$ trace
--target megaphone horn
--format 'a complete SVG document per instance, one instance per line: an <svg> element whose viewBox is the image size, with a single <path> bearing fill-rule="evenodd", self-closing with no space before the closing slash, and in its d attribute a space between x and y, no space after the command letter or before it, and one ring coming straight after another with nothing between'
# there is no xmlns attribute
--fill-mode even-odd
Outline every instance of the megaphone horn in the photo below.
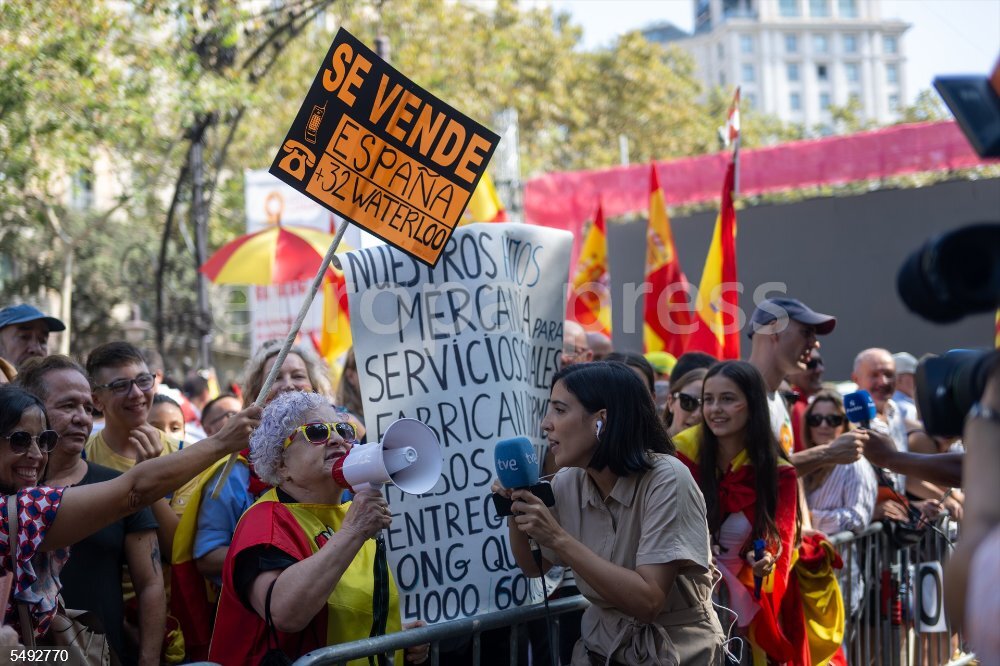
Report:
<svg viewBox="0 0 1000 666"><path fill-rule="evenodd" d="M431 490L436 484L441 474L442 460L439 443L433 431L425 424L415 419L405 418L393 422L387 429L381 442L374 444L355 445L348 454L335 461L332 476L338 484L354 492L392 482L402 491L409 494L422 494Z"/></svg>

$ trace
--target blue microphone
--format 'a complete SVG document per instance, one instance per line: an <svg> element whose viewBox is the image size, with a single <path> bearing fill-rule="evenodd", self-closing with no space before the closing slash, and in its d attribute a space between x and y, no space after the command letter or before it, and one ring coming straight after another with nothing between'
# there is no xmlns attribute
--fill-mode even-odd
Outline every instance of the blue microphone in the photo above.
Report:
<svg viewBox="0 0 1000 666"><path fill-rule="evenodd" d="M764 557L765 549L765 541L762 539L757 539L753 541L754 556L755 561L759 561ZM763 577L755 575L754 578L754 595L756 599L760 599Z"/></svg>
<svg viewBox="0 0 1000 666"><path fill-rule="evenodd" d="M494 453L497 476L501 484L507 489L518 489L531 487L538 483L539 475L539 459L531 443L527 438L522 436L503 440L496 443Z"/></svg>
<svg viewBox="0 0 1000 666"><path fill-rule="evenodd" d="M876 406L870 394L864 390L860 390L844 396L844 403L847 419L865 429L870 429L871 420L875 418L877 413Z"/></svg>

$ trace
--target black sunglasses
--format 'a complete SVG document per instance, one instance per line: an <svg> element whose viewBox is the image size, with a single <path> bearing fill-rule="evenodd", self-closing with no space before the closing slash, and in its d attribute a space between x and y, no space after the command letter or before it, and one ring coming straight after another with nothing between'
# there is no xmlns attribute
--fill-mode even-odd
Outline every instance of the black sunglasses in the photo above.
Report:
<svg viewBox="0 0 1000 666"><path fill-rule="evenodd" d="M701 399L698 397L689 395L682 392L677 392L672 395L680 402L681 409L690 412L697 410L701 403Z"/></svg>
<svg viewBox="0 0 1000 666"><path fill-rule="evenodd" d="M106 389L116 394L126 394L130 391L133 384L143 392L151 390L155 382L155 375L148 373L143 373L131 379L119 379L103 385L96 385L94 389Z"/></svg>
<svg viewBox="0 0 1000 666"><path fill-rule="evenodd" d="M818 358L812 358L805 364L807 369L813 370L822 365L823 365L822 359Z"/></svg>
<svg viewBox="0 0 1000 666"><path fill-rule="evenodd" d="M845 417L837 414L829 415L810 414L807 418L807 424L812 427L819 427L823 423L824 419L828 425L832 427L838 427L844 423Z"/></svg>
<svg viewBox="0 0 1000 666"><path fill-rule="evenodd" d="M37 443L39 450L43 453L48 453L52 451L58 443L59 435L55 430L45 430L35 436L25 431L15 431L3 437L8 440L12 452L18 455L23 455L27 453L33 442Z"/></svg>

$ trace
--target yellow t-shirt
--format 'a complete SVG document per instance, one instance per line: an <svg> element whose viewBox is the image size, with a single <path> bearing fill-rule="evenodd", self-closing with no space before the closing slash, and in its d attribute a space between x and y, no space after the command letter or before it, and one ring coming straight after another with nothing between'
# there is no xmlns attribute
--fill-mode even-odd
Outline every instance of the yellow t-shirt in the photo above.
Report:
<svg viewBox="0 0 1000 666"><path fill-rule="evenodd" d="M88 461L122 472L128 471L136 464L134 459L119 454L112 450L103 437L105 431L101 430L96 435L92 436L85 446L84 455ZM182 515L197 484L198 479L196 477L168 496L170 506L178 516ZM185 444L170 437L162 431L158 431L163 448L161 456L179 451Z"/></svg>

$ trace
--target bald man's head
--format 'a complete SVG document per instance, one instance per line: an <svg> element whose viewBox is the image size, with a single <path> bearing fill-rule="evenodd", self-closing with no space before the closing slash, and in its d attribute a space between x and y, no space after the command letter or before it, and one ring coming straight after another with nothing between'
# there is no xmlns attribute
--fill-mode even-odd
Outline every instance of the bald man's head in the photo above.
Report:
<svg viewBox="0 0 1000 666"><path fill-rule="evenodd" d="M867 391L871 394L879 413L883 413L888 400L892 397L895 390L895 363L889 351L881 348L869 348L859 353L855 358L852 375L852 379L860 389Z"/></svg>
<svg viewBox="0 0 1000 666"><path fill-rule="evenodd" d="M592 360L602 360L613 351L612 342L610 338L603 333L594 331L586 333L587 344L592 353Z"/></svg>
<svg viewBox="0 0 1000 666"><path fill-rule="evenodd" d="M588 362L593 360L593 353L588 345L586 332L580 324L571 320L564 321L563 338L563 348L561 356L561 362L564 367L576 363Z"/></svg>

